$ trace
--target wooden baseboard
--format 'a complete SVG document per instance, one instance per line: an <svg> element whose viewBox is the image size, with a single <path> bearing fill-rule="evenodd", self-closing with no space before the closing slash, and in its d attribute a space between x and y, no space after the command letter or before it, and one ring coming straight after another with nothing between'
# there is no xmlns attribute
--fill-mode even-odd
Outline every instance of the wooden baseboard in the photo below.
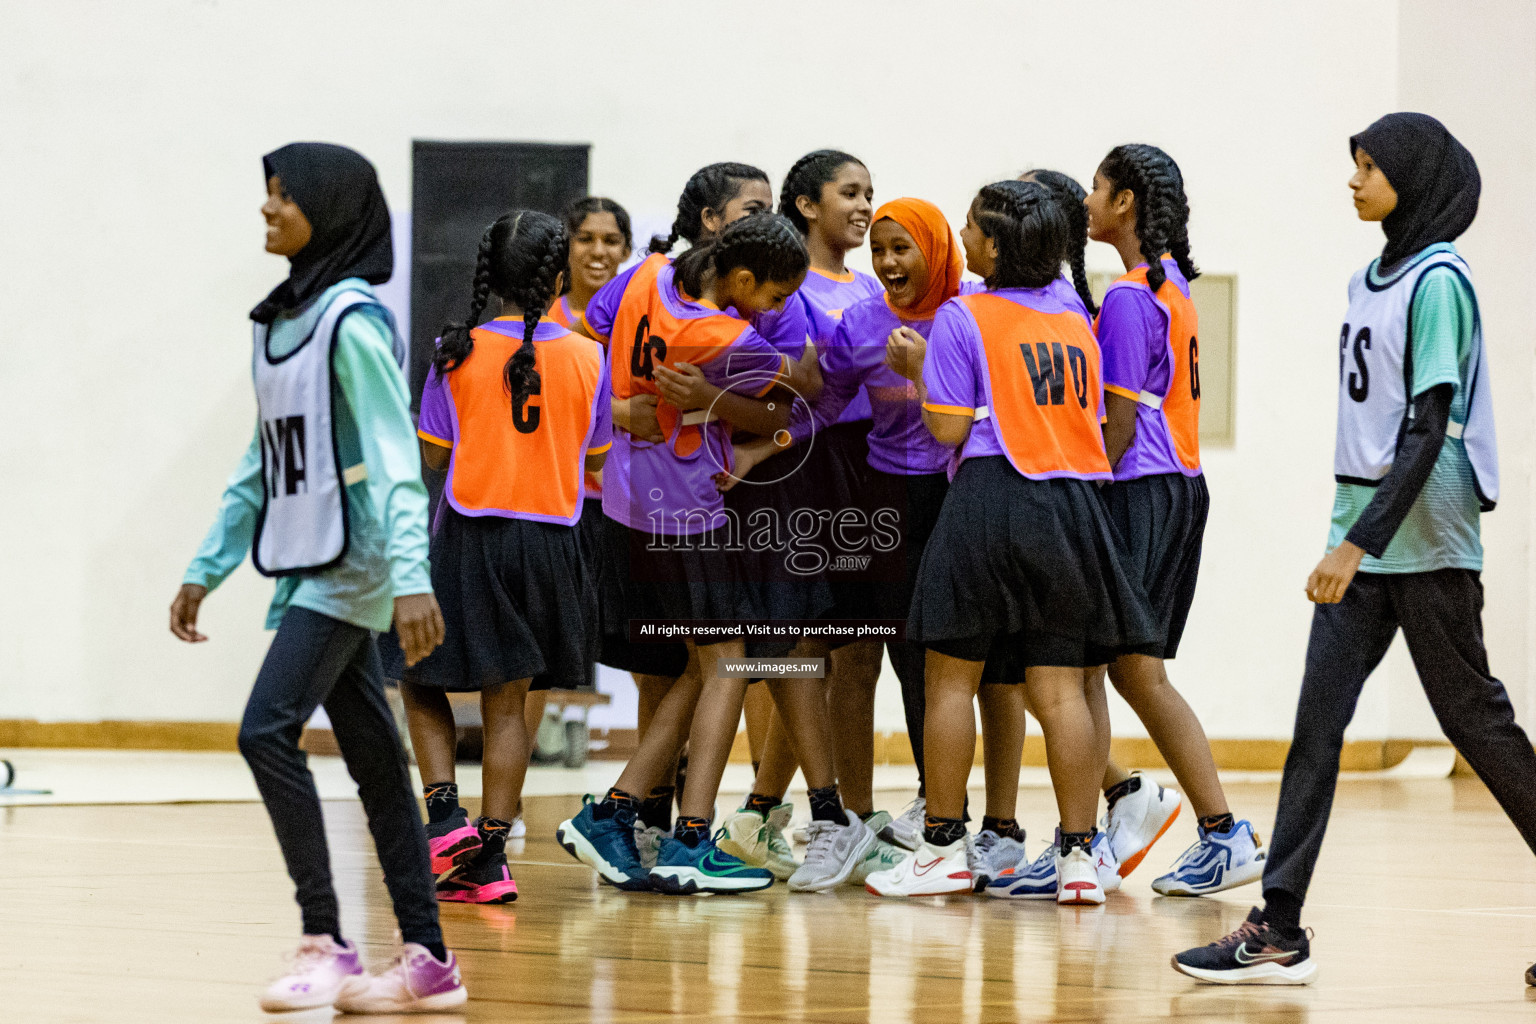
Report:
<svg viewBox="0 0 1536 1024"><path fill-rule="evenodd" d="M34 720L0 720L0 747L33 747L205 751L237 751L238 723L225 722L154 721L41 722Z"/></svg>
<svg viewBox="0 0 1536 1024"><path fill-rule="evenodd" d="M0 719L0 747L34 747L206 751L236 751L237 723L155 721L46 722ZM1213 739L1210 744L1217 766L1229 770L1277 770L1283 767L1290 741L1277 739ZM1417 746L1444 745L1433 741L1397 740L1360 740L1346 742L1340 760L1344 770L1381 770L1398 764ZM626 761L636 750L637 735L634 729L593 730L593 759ZM1150 738L1118 738L1112 741L1112 755L1124 766L1136 768L1166 768ZM913 764L911 749L905 732L880 732L874 738L875 764ZM306 730L301 746L313 754L334 754L338 751L329 730ZM1046 765L1043 738L1036 733L1026 737L1023 763L1032 766ZM735 763L749 763L751 759L745 732L739 732L730 757ZM1457 773L1471 774L1464 761L1458 757ZM982 744L977 744L976 764L982 764Z"/></svg>

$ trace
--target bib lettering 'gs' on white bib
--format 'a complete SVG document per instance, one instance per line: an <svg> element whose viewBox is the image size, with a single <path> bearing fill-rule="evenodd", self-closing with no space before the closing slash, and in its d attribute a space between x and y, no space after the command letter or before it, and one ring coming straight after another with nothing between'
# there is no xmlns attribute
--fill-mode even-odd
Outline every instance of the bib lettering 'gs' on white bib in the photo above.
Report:
<svg viewBox="0 0 1536 1024"><path fill-rule="evenodd" d="M1434 267L1448 266L1470 283L1470 270L1456 252L1442 251L1427 258L1384 285L1371 284L1368 268L1357 272L1350 282L1348 314L1340 335L1340 370L1335 475L1338 482L1375 486L1388 474L1411 416L1412 354L1410 339L1412 301L1424 274ZM1467 391L1466 423L1449 422L1446 435L1462 440L1473 470L1475 487L1484 511L1492 511L1499 494L1496 440L1480 316L1474 328L1473 351L1461 387Z"/></svg>
<svg viewBox="0 0 1536 1024"><path fill-rule="evenodd" d="M332 361L341 318L360 307L378 307L377 299L365 292L348 290L334 296L309 336L294 351L276 358L268 351L268 325L254 325L253 375L258 403L262 464L263 498L257 521L252 560L260 574L274 576L317 572L337 565L347 552L349 533L345 487L367 477L364 466L340 468L332 401ZM397 357L402 347L396 334Z"/></svg>

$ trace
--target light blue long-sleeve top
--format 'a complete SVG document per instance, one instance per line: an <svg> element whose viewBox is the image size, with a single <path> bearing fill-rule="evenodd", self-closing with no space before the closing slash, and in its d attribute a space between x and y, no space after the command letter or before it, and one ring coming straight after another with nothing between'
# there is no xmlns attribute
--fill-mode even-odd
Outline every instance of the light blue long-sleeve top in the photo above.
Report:
<svg viewBox="0 0 1536 1024"><path fill-rule="evenodd" d="M340 468L365 463L368 477L346 488L351 540L340 564L316 574L279 577L265 627L276 630L289 606L302 607L365 628L381 632L391 626L394 597L431 592L428 556L428 496L423 482L407 383L393 353L393 329L381 313L362 310L348 314L341 322L333 360L332 389ZM215 521L188 568L183 581L215 589L250 553L262 494L260 438L256 433L227 484ZM368 283L353 277L331 287L305 309L271 323L269 345L275 356L290 353L310 334L335 293L349 289L374 294Z"/></svg>

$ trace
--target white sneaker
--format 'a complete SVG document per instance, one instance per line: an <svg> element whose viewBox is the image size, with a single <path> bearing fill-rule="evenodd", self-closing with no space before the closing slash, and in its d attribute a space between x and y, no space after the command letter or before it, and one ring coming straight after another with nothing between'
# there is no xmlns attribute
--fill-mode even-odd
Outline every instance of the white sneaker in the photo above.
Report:
<svg viewBox="0 0 1536 1024"><path fill-rule="evenodd" d="M1059 896L1059 860L1060 832L1058 828L1054 842L1045 848L1032 864L1020 866L1011 872L994 878L984 889L988 896L1007 899L1051 899ZM1121 882L1118 865L1105 835L1100 831L1092 842L1093 861L1101 888L1106 894L1119 889Z"/></svg>
<svg viewBox="0 0 1536 1024"><path fill-rule="evenodd" d="M916 850L923 841L926 812L925 797L919 796L908 804L900 816L891 822L881 834L881 839L908 850Z"/></svg>
<svg viewBox="0 0 1536 1024"><path fill-rule="evenodd" d="M1201 828L1199 841L1184 852L1168 873L1156 879L1152 884L1154 891L1165 896L1197 896L1208 895L1261 879L1265 866L1267 853L1249 821L1239 820L1227 833L1209 832Z"/></svg>
<svg viewBox="0 0 1536 1024"><path fill-rule="evenodd" d="M866 881L866 889L877 896L909 897L969 893L972 888L972 877L967 861L965 840L957 840L950 845L937 847L921 841L917 849L892 868L870 874Z"/></svg>
<svg viewBox="0 0 1536 1024"><path fill-rule="evenodd" d="M670 833L658 827L644 825L637 819L634 828L635 843L641 865L648 871L655 867L661 843Z"/></svg>
<svg viewBox="0 0 1536 1024"><path fill-rule="evenodd" d="M371 976L360 990L342 994L335 1007L343 1013L366 1014L420 1013L449 1009L463 1005L467 1000L467 991L463 985L455 955L449 950L446 961L437 961L425 947L415 943L406 943L392 966L381 974Z"/></svg>
<svg viewBox="0 0 1536 1024"><path fill-rule="evenodd" d="M993 879L1013 873L1026 861L1025 847L1023 841L1001 836L994 832L985 830L972 837L967 837L968 862L974 878L974 891L981 892Z"/></svg>
<svg viewBox="0 0 1536 1024"><path fill-rule="evenodd" d="M361 964L355 945L338 945L330 935L306 935L296 953L292 955L288 973L270 984L260 997L260 1005L263 1010L274 1013L332 1006L345 993L358 991L367 988L368 978Z"/></svg>
<svg viewBox="0 0 1536 1024"><path fill-rule="evenodd" d="M793 813L793 806L788 802L774 808L767 817L767 845L766 866L778 880L784 881L793 876L800 866L800 862L796 860L792 849L785 836L784 829L788 827Z"/></svg>
<svg viewBox="0 0 1536 1024"><path fill-rule="evenodd" d="M1119 799L1105 814L1099 830L1107 835L1119 862L1119 870L1122 877L1127 877L1141 862L1154 843L1168 831L1181 810L1182 800L1180 792L1162 787L1141 772L1133 772L1132 776L1140 779L1139 787Z"/></svg>
<svg viewBox="0 0 1536 1024"><path fill-rule="evenodd" d="M856 813L845 809L846 823L814 820L808 825L809 843L804 861L788 880L789 889L799 892L818 892L843 884L864 861L869 851L878 841L874 833Z"/></svg>
<svg viewBox="0 0 1536 1024"><path fill-rule="evenodd" d="M1075 846L1064 858L1057 850L1056 857L1056 868L1058 879L1057 903L1064 905L1099 905L1104 903L1106 895L1100 879L1095 858L1079 846Z"/></svg>
<svg viewBox="0 0 1536 1024"><path fill-rule="evenodd" d="M759 812L740 807L729 816L721 827L716 842L721 851L753 867L766 867L768 854L768 823L767 816Z"/></svg>

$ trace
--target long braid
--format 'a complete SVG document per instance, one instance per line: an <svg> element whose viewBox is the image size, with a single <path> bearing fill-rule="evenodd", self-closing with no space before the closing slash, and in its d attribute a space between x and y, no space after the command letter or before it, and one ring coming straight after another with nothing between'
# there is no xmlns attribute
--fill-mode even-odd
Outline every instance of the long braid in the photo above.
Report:
<svg viewBox="0 0 1536 1024"><path fill-rule="evenodd" d="M1200 275L1190 256L1187 231L1189 208L1181 173L1172 158L1156 147L1142 144L1128 144L1113 148L1100 166L1116 192L1131 189L1136 203L1136 230L1141 254L1147 260L1147 284L1155 294L1167 278L1160 258L1164 252L1170 253L1188 281Z"/></svg>
<svg viewBox="0 0 1536 1024"><path fill-rule="evenodd" d="M1085 204L1086 192L1078 182L1067 174L1053 170L1037 169L1020 176L1020 180L1036 182L1046 187L1053 201L1058 203L1066 217L1071 237L1067 262L1071 272L1074 287L1091 317L1098 312L1098 308L1093 298L1086 271L1085 255L1088 239L1088 219Z"/></svg>
<svg viewBox="0 0 1536 1024"><path fill-rule="evenodd" d="M469 316L466 321L449 323L442 330L438 345L433 357L433 365L440 376L462 364L473 351L474 345L471 332L478 323L489 301L493 242L493 235L504 218L488 226L479 243L473 282Z"/></svg>
<svg viewBox="0 0 1536 1024"><path fill-rule="evenodd" d="M712 209L718 212L739 192L742 183L752 180L770 181L765 173L754 166L733 162L720 162L701 168L690 177L679 197L675 219L667 236L653 236L648 251L655 253L668 253L680 238L693 245L699 244L704 232L702 216L705 209Z"/></svg>
<svg viewBox="0 0 1536 1024"><path fill-rule="evenodd" d="M503 376L515 411L529 396L540 392L542 383L536 364L534 335L541 318L555 296L558 279L568 260L568 238L562 224L547 215L529 212L519 216L519 222L527 221L520 234L514 227L513 248L518 251L519 272L510 275L504 295L522 310L524 327L522 343L504 365Z"/></svg>

